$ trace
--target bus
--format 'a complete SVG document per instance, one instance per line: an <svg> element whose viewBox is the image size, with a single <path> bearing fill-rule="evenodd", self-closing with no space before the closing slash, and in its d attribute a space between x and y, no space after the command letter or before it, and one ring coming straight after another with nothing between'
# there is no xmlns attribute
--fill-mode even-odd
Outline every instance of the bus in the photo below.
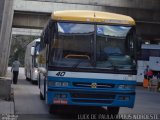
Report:
<svg viewBox="0 0 160 120"><path fill-rule="evenodd" d="M40 42L40 38L39 38L37 39L36 39L27 45L26 51L25 54L24 67L25 67L24 71L25 69L25 75L27 80L31 80L33 84L34 83L37 83L38 79L38 68L37 70L38 66L38 58L39 50Z"/></svg>
<svg viewBox="0 0 160 120"><path fill-rule="evenodd" d="M57 107L66 105L73 106L107 106L108 112L111 113L118 114L120 107L127 107L132 108L134 107L135 95L136 80L137 70L137 42L135 32L135 21L131 17L123 15L113 13L97 11L77 10L67 10L65 11L57 11L52 13L51 17L48 22L41 35L39 58L39 68L38 66L39 74L39 78L40 98L45 100L50 107L49 111L51 112L53 110Z"/></svg>
<svg viewBox="0 0 160 120"><path fill-rule="evenodd" d="M138 58L138 63L137 78L137 82L141 84L143 82L144 78L144 74L145 70L147 67L147 66L150 68L147 68L153 71L155 75L159 72L160 72L160 45L156 44L142 44L140 54Z"/></svg>

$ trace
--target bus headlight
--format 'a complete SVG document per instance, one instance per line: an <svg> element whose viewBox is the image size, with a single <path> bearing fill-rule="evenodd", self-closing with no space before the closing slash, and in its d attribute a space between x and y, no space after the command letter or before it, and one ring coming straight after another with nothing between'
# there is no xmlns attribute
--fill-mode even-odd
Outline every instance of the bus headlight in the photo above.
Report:
<svg viewBox="0 0 160 120"><path fill-rule="evenodd" d="M48 81L48 86L52 86L61 87L66 87L70 84L67 82L58 82L52 81Z"/></svg>
<svg viewBox="0 0 160 120"><path fill-rule="evenodd" d="M38 73L38 70L36 69L33 71L36 73Z"/></svg>
<svg viewBox="0 0 160 120"><path fill-rule="evenodd" d="M64 87L68 86L68 82L62 82L62 86L66 86Z"/></svg>
<svg viewBox="0 0 160 120"><path fill-rule="evenodd" d="M53 86L58 86L56 87L62 86L62 82L53 82Z"/></svg>
<svg viewBox="0 0 160 120"><path fill-rule="evenodd" d="M118 85L118 88L123 89L135 89L136 85Z"/></svg>

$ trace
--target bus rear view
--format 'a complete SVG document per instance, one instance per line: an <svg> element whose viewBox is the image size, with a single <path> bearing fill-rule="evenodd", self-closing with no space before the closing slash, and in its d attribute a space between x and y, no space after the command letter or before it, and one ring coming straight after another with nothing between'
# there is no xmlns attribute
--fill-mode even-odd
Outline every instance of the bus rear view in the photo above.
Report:
<svg viewBox="0 0 160 120"><path fill-rule="evenodd" d="M137 72L136 68L137 58L136 54L137 50L137 42L135 38L135 23L133 19L127 16L116 14L104 12L92 11L64 11L53 13L51 19L45 29L41 37L39 61L40 64L39 69L39 81L40 91L41 98L45 98L47 103L51 106L51 109L54 109L54 105L69 105L92 106L107 106L110 113L118 114L120 107L127 107L132 108L134 105L135 96L136 76Z"/></svg>

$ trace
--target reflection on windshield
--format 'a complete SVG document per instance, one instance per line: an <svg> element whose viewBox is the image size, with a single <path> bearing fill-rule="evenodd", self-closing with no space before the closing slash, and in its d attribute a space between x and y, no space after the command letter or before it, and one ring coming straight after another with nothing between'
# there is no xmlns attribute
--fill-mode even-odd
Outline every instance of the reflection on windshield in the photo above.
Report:
<svg viewBox="0 0 160 120"><path fill-rule="evenodd" d="M67 33L65 34L69 33L73 34L74 33L92 33L94 30L94 26L89 24L82 24L68 23L58 23L58 32L63 33Z"/></svg>
<svg viewBox="0 0 160 120"><path fill-rule="evenodd" d="M59 33L57 38L54 42L52 46L51 59L52 63L54 66L67 67L73 67L71 68L81 67L86 68L91 67L90 60L91 62L92 54L92 49L93 51L92 45L93 41L94 25L88 24L84 24L66 23L58 23L58 31Z"/></svg>
<svg viewBox="0 0 160 120"><path fill-rule="evenodd" d="M112 37L124 37L122 38L126 37L128 32L131 28L131 27L117 26L112 26L102 25L98 25L97 28L97 34L100 35L106 35Z"/></svg>
<svg viewBox="0 0 160 120"><path fill-rule="evenodd" d="M102 25L98 25L97 28L97 39L96 37L97 43L96 48L97 48L96 52L97 58L97 67L100 68L104 68L125 69L130 69L134 66L134 62L131 58L130 53L129 54L126 47L127 45L126 43L128 42L126 38L126 37L128 33L131 28L132 27L114 26Z"/></svg>
<svg viewBox="0 0 160 120"><path fill-rule="evenodd" d="M135 65L134 59L130 53L128 49L130 46L130 40L133 44L132 38L131 40L128 34L131 28L132 27L119 26L101 25L97 25L95 28L95 25L89 24L64 23L61 22L58 23L58 33L56 39L53 41L52 46L50 62L53 65L59 67L81 68L90 68L111 69L119 69L117 70L124 69L132 69ZM96 44L94 43L95 41L96 39ZM96 30L96 35L95 36L95 32ZM133 50L133 45L132 48Z"/></svg>

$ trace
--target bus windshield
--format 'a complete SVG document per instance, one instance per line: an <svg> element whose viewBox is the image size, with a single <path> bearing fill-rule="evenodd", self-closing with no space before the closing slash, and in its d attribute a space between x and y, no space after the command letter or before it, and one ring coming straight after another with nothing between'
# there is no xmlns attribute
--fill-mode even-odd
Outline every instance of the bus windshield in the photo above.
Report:
<svg viewBox="0 0 160 120"><path fill-rule="evenodd" d="M86 24L62 22L58 22L57 24L58 32L56 35L55 39L53 40L51 48L50 63L52 66L61 67L82 68L86 68L91 69L95 68L100 69L130 69L130 70L135 66L134 59L134 58L131 53L133 52L134 46L133 37L132 37L128 34L132 27L118 26L104 25Z"/></svg>

